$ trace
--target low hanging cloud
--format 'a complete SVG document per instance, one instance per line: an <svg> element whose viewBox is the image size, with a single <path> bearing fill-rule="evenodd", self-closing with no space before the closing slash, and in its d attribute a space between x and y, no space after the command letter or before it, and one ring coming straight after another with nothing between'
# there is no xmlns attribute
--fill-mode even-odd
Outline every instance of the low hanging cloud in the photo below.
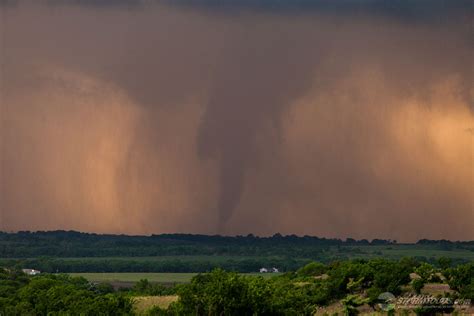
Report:
<svg viewBox="0 0 474 316"><path fill-rule="evenodd" d="M134 1L60 1L24 1L1 2L2 66L0 216L2 230L74 229L90 231L140 234L178 232L269 235L277 232L337 237L415 239L426 238L474 239L472 129L474 125L470 64L471 52L468 2L435 2L433 6L393 3L395 10L389 10L382 2L347 3L315 2L228 2L178 3Z"/></svg>

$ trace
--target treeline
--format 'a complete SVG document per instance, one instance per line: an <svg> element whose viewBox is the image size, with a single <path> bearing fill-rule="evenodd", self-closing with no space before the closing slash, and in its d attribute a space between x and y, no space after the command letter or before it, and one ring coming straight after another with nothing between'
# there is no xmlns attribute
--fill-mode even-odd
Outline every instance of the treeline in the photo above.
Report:
<svg viewBox="0 0 474 316"><path fill-rule="evenodd" d="M0 259L0 267L23 268L33 268L40 271L50 273L98 272L156 272L191 273L208 272L216 268L245 273L250 272L256 272L263 267L277 267L281 271L290 271L295 270L311 261L308 259L254 257L256 258L242 258L209 260L205 258L193 258L179 257L175 259L171 258L158 260L143 258L77 258L79 259L55 258L7 259Z"/></svg>
<svg viewBox="0 0 474 316"><path fill-rule="evenodd" d="M299 237L295 235L284 236L277 234L270 237L260 237L252 235L231 237L227 236L216 236L181 234L166 234L146 236L106 235L83 233L72 231L62 231L34 232L23 231L16 233L10 233L0 232L0 258L28 258L44 256L55 257L136 257L159 256L188 255L213 255L270 256L274 255L291 257L308 258L315 260L324 259L324 252L333 247L345 247L391 245L397 245L396 241L377 239L371 241L350 239L345 240L320 238L312 236L305 236ZM418 245L427 245L443 250L460 249L474 251L474 241L461 242L421 240Z"/></svg>

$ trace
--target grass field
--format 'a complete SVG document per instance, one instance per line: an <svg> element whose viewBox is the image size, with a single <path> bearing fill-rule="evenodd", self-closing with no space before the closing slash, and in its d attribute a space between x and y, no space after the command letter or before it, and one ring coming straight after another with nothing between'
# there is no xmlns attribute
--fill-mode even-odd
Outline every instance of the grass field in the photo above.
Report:
<svg viewBox="0 0 474 316"><path fill-rule="evenodd" d="M442 250L432 246L402 244L392 245L349 246L341 247L330 247L328 251L323 255L327 257L344 255L349 258L366 258L381 257L393 259L399 259L403 257L420 257L433 258L446 257L454 259L461 258L459 259L474 260L474 252L466 249ZM82 257L70 258L66 257L60 259L73 261L86 259L91 261L114 260L154 261L160 262L163 261L177 260L185 262L190 261L204 261L214 263L219 263L232 260L237 261L257 259L263 257L269 260L280 260L286 258L282 256L272 255L245 256L235 255L179 255L175 256L134 257ZM292 259L306 259L300 257Z"/></svg>
<svg viewBox="0 0 474 316"><path fill-rule="evenodd" d="M186 283L190 281L192 277L198 273L69 273L69 275L74 276L80 276L85 278L90 281L97 282L136 282L142 279L146 279L151 282L162 283ZM268 273L264 274L256 273L250 273L241 275L248 275L250 276L255 275L266 277L270 277L275 276L280 274L278 273Z"/></svg>
<svg viewBox="0 0 474 316"><path fill-rule="evenodd" d="M79 261L85 259L92 261L101 261L105 259L110 260L123 260L146 261L170 261L174 260L185 261L204 261L213 262L217 263L229 260L238 260L255 259L260 257L258 256L248 256L226 255L178 255L170 256L166 255L166 256L131 257L127 256L119 257L65 257L59 258L64 260ZM265 256L265 258L272 259L281 259L281 256Z"/></svg>
<svg viewBox="0 0 474 316"><path fill-rule="evenodd" d="M134 297L133 300L135 311L139 313L142 313L156 306L161 307L159 308L166 309L173 302L177 301L178 300L178 296L146 296Z"/></svg>

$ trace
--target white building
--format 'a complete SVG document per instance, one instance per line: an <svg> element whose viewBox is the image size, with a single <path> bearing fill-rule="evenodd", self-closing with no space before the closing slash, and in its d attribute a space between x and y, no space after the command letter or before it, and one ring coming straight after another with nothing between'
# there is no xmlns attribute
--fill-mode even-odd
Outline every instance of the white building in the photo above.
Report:
<svg viewBox="0 0 474 316"><path fill-rule="evenodd" d="M32 276L40 274L41 272L37 270L33 269L22 269L23 272L28 275Z"/></svg>
<svg viewBox="0 0 474 316"><path fill-rule="evenodd" d="M260 268L259 272L260 270L260 273L267 273L268 271L268 269L264 268Z"/></svg>

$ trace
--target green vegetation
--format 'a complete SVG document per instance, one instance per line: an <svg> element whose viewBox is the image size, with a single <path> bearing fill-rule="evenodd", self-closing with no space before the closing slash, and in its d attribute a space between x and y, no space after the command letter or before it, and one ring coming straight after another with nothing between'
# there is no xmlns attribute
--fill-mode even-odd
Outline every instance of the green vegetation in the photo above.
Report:
<svg viewBox="0 0 474 316"><path fill-rule="evenodd" d="M407 256L439 266L447 264L451 266L474 261L474 242L459 242L422 240L415 244L399 244L394 241L384 240L352 240L328 239L308 236L298 237L293 235L287 236L276 234L271 237L242 236L230 237L197 235L171 234L144 236L102 235L60 231L53 232L36 232L0 233L0 266L16 268L32 268L49 273L120 272L193 273L208 272L216 268L244 273L256 272L262 267L276 267L281 271L294 271L313 261L328 263L339 260L383 258L397 260ZM439 262L438 258L445 258L445 262Z"/></svg>
<svg viewBox="0 0 474 316"><path fill-rule="evenodd" d="M133 297L134 311L139 314L145 313L152 314L155 309L155 313L162 309L167 309L170 305L178 300L178 295L164 295L162 296L141 296Z"/></svg>
<svg viewBox="0 0 474 316"><path fill-rule="evenodd" d="M452 300L457 298L474 299L474 263L452 266L451 263L436 266L410 258L406 258L398 261L377 258L368 260L359 259L333 262L329 264L313 262L293 272L289 272L269 278L254 274L242 274L216 269L211 272L192 276L189 282L168 286L145 279L141 279L130 288L117 290L107 283L90 282L83 277L70 276L62 274L42 274L34 276L28 276L17 270L0 269L0 315L209 315L313 315L317 312L338 304L340 313L348 315L357 315L362 308L374 312L378 309L378 298L383 293L388 292L398 295L415 292L413 280L444 282L449 287L449 291L438 295ZM415 311L420 314L437 312L436 308L421 305ZM443 312L454 312L453 306L441 306ZM130 279L149 275L127 274Z"/></svg>
<svg viewBox="0 0 474 316"><path fill-rule="evenodd" d="M474 300L474 263L463 265L454 268L449 268L443 271L444 274L448 280L448 283L451 289L459 292L462 297L468 298Z"/></svg>
<svg viewBox="0 0 474 316"><path fill-rule="evenodd" d="M414 260L407 260L393 261L381 259L375 259L367 261L360 260L337 262L328 265L323 269L314 269L316 264L311 264L293 273L289 273L273 278L251 277L239 275L235 273L216 270L208 274L200 274L194 277L190 283L177 287L178 301L170 304L166 310L158 308L153 309L156 315L313 315L321 307L327 306L338 301L342 304L341 312L346 315L355 315L359 313L359 307L364 305L375 313L379 295L386 292L390 292L396 295L400 295L405 291L414 291L407 287L411 280L409 275L420 267L420 263ZM433 273L446 273L448 282L452 284L464 283L466 280L474 280L473 263L446 270L430 267ZM461 298L473 299L471 292L461 290L452 294L447 294L450 299ZM448 308L442 307L442 311L453 311ZM320 278L321 271L328 277ZM419 312L427 312L421 306ZM436 310L430 309L431 314ZM315 270L315 274L310 273Z"/></svg>
<svg viewBox="0 0 474 316"><path fill-rule="evenodd" d="M256 272L262 267L277 267L283 271L288 271L295 270L311 261L310 259L304 258L269 257L227 256L187 256L182 256L134 257L112 258L106 257L101 258L95 257L73 258L56 258L48 257L17 259L0 259L0 266L21 268L26 267L31 268L50 273L74 273L97 272L133 272L137 273L142 272L169 273L189 273L208 272L215 268L221 268L226 270L247 273Z"/></svg>
<svg viewBox="0 0 474 316"><path fill-rule="evenodd" d="M368 303L370 302L370 299L366 298L362 298L361 296L357 295L350 294L345 298L341 301L344 307L343 310L345 315L350 315L348 316L357 315L358 313L358 307Z"/></svg>
<svg viewBox="0 0 474 316"><path fill-rule="evenodd" d="M93 285L83 278L75 278L64 275L45 275L32 277L28 277L21 272L2 270L0 273L0 315L113 315L125 315L131 313L133 306L130 299L122 294L113 292L109 286Z"/></svg>
<svg viewBox="0 0 474 316"><path fill-rule="evenodd" d="M311 315L337 312L348 315L357 315L361 310L376 311L380 294L390 292L397 296L412 293L428 294L452 300L459 298L474 299L474 242L458 242L422 240L415 244L400 244L387 240L362 241L276 235L262 239L251 235L232 237L190 235L128 236L100 235L58 231L60 232L22 232L14 234L0 233L0 277L0 315L259 315ZM28 276L18 271L24 268L42 270L40 275ZM438 312L429 306L421 306L414 311L420 314ZM270 268L275 267L284 273L255 273L262 267ZM442 312L457 311L451 306L444 306Z"/></svg>

